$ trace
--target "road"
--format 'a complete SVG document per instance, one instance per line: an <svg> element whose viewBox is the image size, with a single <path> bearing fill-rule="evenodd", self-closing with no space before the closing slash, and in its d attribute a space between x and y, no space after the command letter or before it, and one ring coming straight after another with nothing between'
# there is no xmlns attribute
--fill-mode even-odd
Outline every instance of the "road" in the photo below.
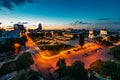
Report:
<svg viewBox="0 0 120 80"><path fill-rule="evenodd" d="M68 51L71 51L71 54L67 54L66 55L67 51L65 52L61 52L61 54L50 57L48 57L48 58L43 56L41 57L48 61L49 65L50 63L55 70L56 68L56 63L60 57L61 57L65 58L67 65L72 65L70 64L77 60L83 61L85 65L85 68L89 68L89 65L93 62L99 59L104 60L102 61L111 60L115 60L111 55L107 54L110 50L107 48L93 43L88 44L92 46L88 47L88 48L77 51L70 50ZM101 48L102 48L102 49L95 51L93 50L97 49ZM89 54L86 56L84 56L85 53ZM41 52L41 55L45 53L43 52ZM92 47L93 44L95 45L93 46Z"/></svg>
<svg viewBox="0 0 120 80"><path fill-rule="evenodd" d="M84 62L85 66L85 68L89 68L89 65L93 62L99 59L104 60L102 61L110 60L114 60L114 59L111 55L107 54L109 52L109 48L104 47L94 43L86 43L84 47L87 47L83 49L77 51L69 50L71 52L70 54L66 54L67 52L68 51L64 51L57 55L49 57L45 56L44 55L45 52L40 50L34 42L28 37L28 40L27 45L30 49L34 51L34 54L32 54L35 64L38 69L43 75L45 79L46 80L53 80L52 77L52 75L50 73L51 69L53 71L57 69L56 64L56 63L60 57L64 57L66 61L67 66L68 65L71 65L74 61L79 60ZM98 49L101 48L100 50L95 51L93 50ZM85 53L89 54L86 56L84 56Z"/></svg>
<svg viewBox="0 0 120 80"><path fill-rule="evenodd" d="M30 37L26 37L28 38L28 42L26 43L27 47L29 47L31 51L33 51L32 55L34 62L34 63L37 68L39 72L40 70L40 74L41 72L45 80L53 80L53 78L49 70L50 70L52 66L47 62L47 60L42 59L40 55L41 51L37 46L32 40Z"/></svg>

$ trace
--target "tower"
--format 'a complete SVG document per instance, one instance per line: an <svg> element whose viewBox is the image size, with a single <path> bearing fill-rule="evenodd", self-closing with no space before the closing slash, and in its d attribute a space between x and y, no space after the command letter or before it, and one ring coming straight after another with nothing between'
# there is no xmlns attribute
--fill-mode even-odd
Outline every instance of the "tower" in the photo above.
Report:
<svg viewBox="0 0 120 80"><path fill-rule="evenodd" d="M94 39L94 33L93 29L90 29L89 32L88 38L92 39L93 37Z"/></svg>
<svg viewBox="0 0 120 80"><path fill-rule="evenodd" d="M38 24L38 30L41 31L42 29L42 24Z"/></svg>

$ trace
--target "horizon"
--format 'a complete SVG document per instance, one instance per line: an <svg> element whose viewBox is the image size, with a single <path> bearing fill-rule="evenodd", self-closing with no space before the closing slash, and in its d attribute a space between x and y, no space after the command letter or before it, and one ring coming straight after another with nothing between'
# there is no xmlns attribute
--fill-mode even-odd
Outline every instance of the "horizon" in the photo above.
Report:
<svg viewBox="0 0 120 80"><path fill-rule="evenodd" d="M120 29L120 10L119 12L120 7L119 5L120 1L118 0L110 0L108 3L108 0L94 1L96 0L68 0L70 1L64 0L21 0L1 0L0 3L0 14L1 16L0 21L1 25L0 26L14 26L12 25L19 22L24 23L25 26L37 26L40 22L44 27L42 28L47 29L60 29L67 28L84 29L93 28L98 29L102 27L104 27L107 29L116 29L116 30Z"/></svg>

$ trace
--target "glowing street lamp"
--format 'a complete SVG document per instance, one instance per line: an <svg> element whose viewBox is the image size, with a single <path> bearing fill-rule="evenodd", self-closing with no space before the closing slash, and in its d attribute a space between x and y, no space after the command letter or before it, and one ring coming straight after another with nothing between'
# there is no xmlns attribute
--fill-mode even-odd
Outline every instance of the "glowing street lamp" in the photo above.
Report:
<svg viewBox="0 0 120 80"><path fill-rule="evenodd" d="M20 45L19 43L14 43L15 51L15 52L17 55Z"/></svg>

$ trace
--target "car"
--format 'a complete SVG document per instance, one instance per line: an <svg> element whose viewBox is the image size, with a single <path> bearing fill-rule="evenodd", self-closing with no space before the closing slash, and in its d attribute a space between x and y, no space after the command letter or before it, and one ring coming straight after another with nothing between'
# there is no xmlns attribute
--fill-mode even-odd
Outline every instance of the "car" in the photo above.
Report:
<svg viewBox="0 0 120 80"><path fill-rule="evenodd" d="M75 52L79 50L77 49L72 50L75 51Z"/></svg>
<svg viewBox="0 0 120 80"><path fill-rule="evenodd" d="M67 51L67 54L71 54L71 52L69 51Z"/></svg>
<svg viewBox="0 0 120 80"><path fill-rule="evenodd" d="M84 53L83 56L89 56L89 54L88 53Z"/></svg>

